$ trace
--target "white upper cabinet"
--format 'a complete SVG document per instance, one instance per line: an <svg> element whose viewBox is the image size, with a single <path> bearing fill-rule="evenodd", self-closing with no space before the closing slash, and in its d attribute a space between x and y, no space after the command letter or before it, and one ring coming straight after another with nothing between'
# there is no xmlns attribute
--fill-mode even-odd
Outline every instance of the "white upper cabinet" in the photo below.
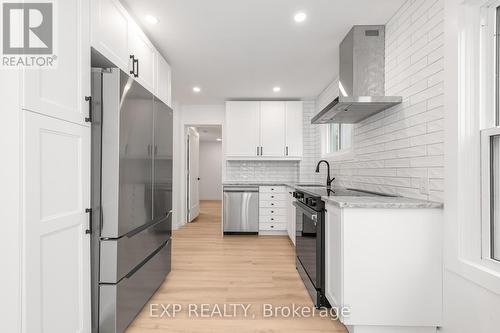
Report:
<svg viewBox="0 0 500 333"><path fill-rule="evenodd" d="M268 157L272 157L285 156L285 102L279 101L266 101L264 102L260 102L260 136L261 156Z"/></svg>
<svg viewBox="0 0 500 333"><path fill-rule="evenodd" d="M118 0L91 0L91 24L92 28L91 37L91 46L123 71L134 77L138 82L168 105L171 105L170 89L171 83L170 66L156 49L138 25L127 12Z"/></svg>
<svg viewBox="0 0 500 333"><path fill-rule="evenodd" d="M303 145L302 126L302 102L296 101L289 102L281 101L232 101L226 103L225 143L226 147L225 158L234 160L249 159L269 159L273 160L286 159L298 160L302 158Z"/></svg>
<svg viewBox="0 0 500 333"><path fill-rule="evenodd" d="M157 51L135 22L129 21L129 50L131 57L131 61L132 71L138 82L140 83L151 92L155 92L156 61L156 55Z"/></svg>
<svg viewBox="0 0 500 333"><path fill-rule="evenodd" d="M259 117L260 103L255 101L231 102L226 102L225 136L225 147L227 156L236 157L257 157L259 153Z"/></svg>
<svg viewBox="0 0 500 333"><path fill-rule="evenodd" d="M112 62L123 70L128 72L130 55L129 50L129 16L120 3L116 0L92 0L91 6L92 8L92 25L91 42L92 46Z"/></svg>
<svg viewBox="0 0 500 333"><path fill-rule="evenodd" d="M85 119L88 115L89 105L84 96L90 95L90 65L89 8L89 1L66 0L57 2L54 13L61 29L55 29L55 38L58 42L58 47L54 49L57 60L55 68L43 68L39 69L23 68L23 91L22 108L46 115L80 124L85 124Z"/></svg>
<svg viewBox="0 0 500 333"><path fill-rule="evenodd" d="M156 57L157 63L156 67L157 71L156 80L156 94L163 102L169 106L171 106L171 69L169 65L165 59L159 55Z"/></svg>
<svg viewBox="0 0 500 333"><path fill-rule="evenodd" d="M301 157L303 153L303 101L286 101L285 104L285 156L290 157Z"/></svg>

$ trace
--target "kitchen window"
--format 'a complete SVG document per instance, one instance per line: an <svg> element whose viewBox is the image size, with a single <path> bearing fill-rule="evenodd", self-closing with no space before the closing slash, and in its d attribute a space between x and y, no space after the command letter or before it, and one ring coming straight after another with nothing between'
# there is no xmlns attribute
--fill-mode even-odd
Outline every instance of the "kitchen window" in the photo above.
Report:
<svg viewBox="0 0 500 333"><path fill-rule="evenodd" d="M482 211L483 229L482 254L483 260L489 261L500 262L500 111L500 65L500 7L496 7L492 20L494 29L488 35L492 34L490 52L495 55L491 57L494 76L491 81L494 88L491 101L485 111L484 124L484 128L481 132L481 151L482 197Z"/></svg>
<svg viewBox="0 0 500 333"><path fill-rule="evenodd" d="M343 155L351 152L352 142L353 124L342 124L332 123L325 126L323 137L323 146L322 150L323 154L323 157L333 157Z"/></svg>

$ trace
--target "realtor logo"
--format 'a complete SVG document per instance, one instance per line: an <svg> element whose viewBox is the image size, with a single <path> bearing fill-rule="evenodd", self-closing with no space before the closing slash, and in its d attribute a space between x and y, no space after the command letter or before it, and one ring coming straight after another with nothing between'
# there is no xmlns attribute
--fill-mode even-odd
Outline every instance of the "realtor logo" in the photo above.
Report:
<svg viewBox="0 0 500 333"><path fill-rule="evenodd" d="M54 67L54 61L57 57L54 54L54 23L53 2L47 2L29 3L3 2L2 7L2 49L3 53L2 62L2 66L45 67Z"/></svg>

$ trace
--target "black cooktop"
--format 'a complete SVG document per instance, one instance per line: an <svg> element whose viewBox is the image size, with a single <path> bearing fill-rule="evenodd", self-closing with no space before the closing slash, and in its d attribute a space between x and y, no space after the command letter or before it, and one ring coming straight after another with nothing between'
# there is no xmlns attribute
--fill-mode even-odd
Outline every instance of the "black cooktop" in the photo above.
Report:
<svg viewBox="0 0 500 333"><path fill-rule="evenodd" d="M322 196L376 196L379 194L343 188L335 188L327 189L326 186L321 186L307 187L309 186L302 187L298 186L295 190L298 192L303 192L311 196L321 197Z"/></svg>

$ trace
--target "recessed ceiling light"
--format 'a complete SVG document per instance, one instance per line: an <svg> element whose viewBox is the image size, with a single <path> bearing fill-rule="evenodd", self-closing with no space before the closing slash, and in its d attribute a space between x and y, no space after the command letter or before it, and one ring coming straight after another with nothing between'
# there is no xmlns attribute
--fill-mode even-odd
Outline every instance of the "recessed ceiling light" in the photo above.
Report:
<svg viewBox="0 0 500 333"><path fill-rule="evenodd" d="M299 12L295 14L294 17L295 22L300 23L304 21L305 21L305 20L307 16L304 12Z"/></svg>
<svg viewBox="0 0 500 333"><path fill-rule="evenodd" d="M193 88L193 92L198 93L201 91L201 88L197 86L196 86L194 87Z"/></svg>
<svg viewBox="0 0 500 333"><path fill-rule="evenodd" d="M158 19L154 16L150 15L146 15L145 18L146 22L150 24L156 24L158 23Z"/></svg>
<svg viewBox="0 0 500 333"><path fill-rule="evenodd" d="M216 138L216 141L222 141L222 139L220 138Z"/></svg>
<svg viewBox="0 0 500 333"><path fill-rule="evenodd" d="M280 92L281 88L278 86L274 87L273 88L273 92Z"/></svg>

